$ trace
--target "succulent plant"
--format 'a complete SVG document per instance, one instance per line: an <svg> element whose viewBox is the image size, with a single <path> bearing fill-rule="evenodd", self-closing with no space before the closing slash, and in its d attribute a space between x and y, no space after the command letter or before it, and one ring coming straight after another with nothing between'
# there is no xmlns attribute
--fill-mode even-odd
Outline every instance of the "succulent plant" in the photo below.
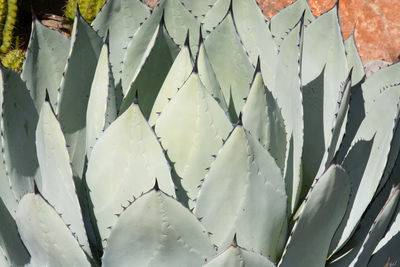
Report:
<svg viewBox="0 0 400 267"><path fill-rule="evenodd" d="M74 20L78 4L82 13L81 14L84 18L84 19L90 23L91 23L100 9L103 5L104 4L104 0L70 0L67 3L66 7L65 5L65 16L68 21L72 21Z"/></svg>
<svg viewBox="0 0 400 267"><path fill-rule="evenodd" d="M2 60L2 64L6 67L11 69L17 72L20 72L22 69L23 62L25 57L25 51L17 48L9 51L3 56Z"/></svg>
<svg viewBox="0 0 400 267"><path fill-rule="evenodd" d="M400 227L399 196L400 192L399 133L400 64L391 65L366 78L353 38L342 40L336 7L317 18L313 16L306 0L298 0L270 20L265 19L254 0L162 0L153 11L138 0L108 0L90 26L77 11L71 40L35 21L21 76L6 67L1 68L1 134L2 162L0 170L0 240L1 264L5 266L346 266L379 266L399 260Z"/></svg>
<svg viewBox="0 0 400 267"><path fill-rule="evenodd" d="M2 0L0 3L0 41L1 39L0 52L5 53L11 48L14 41L14 30L17 17L18 5L17 0Z"/></svg>

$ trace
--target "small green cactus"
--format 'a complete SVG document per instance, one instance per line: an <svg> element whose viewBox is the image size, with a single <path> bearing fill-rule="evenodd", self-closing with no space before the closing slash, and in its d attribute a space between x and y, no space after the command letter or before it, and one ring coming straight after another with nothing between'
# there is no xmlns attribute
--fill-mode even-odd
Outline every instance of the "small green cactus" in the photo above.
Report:
<svg viewBox="0 0 400 267"><path fill-rule="evenodd" d="M104 0L69 0L66 6L65 11L65 16L68 20L72 22L74 20L77 9L77 5L79 5L79 8L84 19L90 23L93 21L96 15L104 4Z"/></svg>
<svg viewBox="0 0 400 267"><path fill-rule="evenodd" d="M13 49L6 53L2 59L2 64L6 67L11 69L19 73L21 72L23 63L25 56L26 51L21 49Z"/></svg>
<svg viewBox="0 0 400 267"><path fill-rule="evenodd" d="M0 3L0 30L2 31L2 35L1 38L2 42L0 47L0 51L1 53L5 53L9 50L12 45L14 33L14 29L17 17L18 6L17 5L17 0L1 0Z"/></svg>

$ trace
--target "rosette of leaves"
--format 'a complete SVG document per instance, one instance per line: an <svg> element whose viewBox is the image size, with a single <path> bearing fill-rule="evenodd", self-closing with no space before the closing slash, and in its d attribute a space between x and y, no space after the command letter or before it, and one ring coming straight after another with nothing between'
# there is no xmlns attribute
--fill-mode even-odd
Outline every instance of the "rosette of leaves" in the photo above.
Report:
<svg viewBox="0 0 400 267"><path fill-rule="evenodd" d="M163 0L153 11L139 1L109 0L90 26L78 12L75 18L71 40L35 21L28 50L21 75L3 67L0 74L2 95L1 138L2 153L1 184L0 259L4 266L364 266L382 266L390 260L399 261L399 128L400 64L389 66L366 79L353 38L342 40L336 7L315 19L306 1L298 0L269 21L265 20L254 0L219 0L215 1Z"/></svg>

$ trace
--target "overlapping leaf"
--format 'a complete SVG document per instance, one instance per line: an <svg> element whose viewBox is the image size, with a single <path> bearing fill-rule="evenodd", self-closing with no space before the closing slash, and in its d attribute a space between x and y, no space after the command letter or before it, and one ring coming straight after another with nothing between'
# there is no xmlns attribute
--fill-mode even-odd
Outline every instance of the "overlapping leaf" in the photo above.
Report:
<svg viewBox="0 0 400 267"><path fill-rule="evenodd" d="M230 244L236 232L238 242L246 247L262 254L275 261L280 254L282 248L278 244L281 234L285 232L287 225L287 200L282 175L274 160L258 141L241 126L237 126L233 131L223 147L219 152L216 159L212 164L199 193L194 211L195 215L202 219L203 226L212 233L211 237L213 242L221 249L225 249Z"/></svg>
<svg viewBox="0 0 400 267"><path fill-rule="evenodd" d="M32 30L31 37L28 48L21 75L22 80L26 81L26 85L35 104L36 109L40 112L43 103L45 98L45 91L48 90L50 98L50 102L55 105L58 93L57 90L61 81L64 68L67 61L68 53L70 45L70 40L58 32L51 30L35 19L32 24Z"/></svg>
<svg viewBox="0 0 400 267"><path fill-rule="evenodd" d="M112 228L112 233L108 239L103 258L103 266L199 266L204 262L206 258L211 257L215 254L215 249L211 243L206 231L197 218L178 202L161 191L156 188L135 201L123 211L115 225Z"/></svg>
<svg viewBox="0 0 400 267"><path fill-rule="evenodd" d="M82 218L81 209L79 204L73 179L73 174L71 169L70 160L66 146L65 140L59 124L50 106L50 102L45 102L42 107L36 131L36 146L38 159L41 173L41 177L35 180L39 191L44 197L62 217L65 225L69 225L71 231L87 253L90 255L90 250Z"/></svg>
<svg viewBox="0 0 400 267"><path fill-rule="evenodd" d="M86 148L85 144L86 130L86 113L91 86L103 41L78 13L75 19L74 24L71 41L71 46L69 54L68 61L59 90L56 111L61 126L67 142L69 155L70 155L74 175L78 177L82 177L84 167ZM82 64L82 59L85 59L85 64Z"/></svg>
<svg viewBox="0 0 400 267"><path fill-rule="evenodd" d="M94 214L96 218L100 235L103 240L109 236L110 230L110 226L114 225L118 215L133 199L151 188L156 178L158 180L161 188L170 195L174 195L174 186L170 174L169 167L162 150L152 130L141 113L138 105L134 104L129 107L122 115L112 123L97 142L93 149L86 174L87 182L90 192L90 197L94 207Z"/></svg>
<svg viewBox="0 0 400 267"><path fill-rule="evenodd" d="M104 44L101 51L97 65L90 92L86 116L87 127L86 134L86 154L89 160L94 145L105 129L114 121L117 116L117 108L114 81L110 68L108 44Z"/></svg>
<svg viewBox="0 0 400 267"><path fill-rule="evenodd" d="M163 147L167 152L170 160L174 163L174 168L178 176L182 178L182 185L191 200L195 199L198 193L199 187L215 154L222 147L223 141L228 135L232 128L232 126L227 117L216 101L208 94L197 73L193 72L182 87L164 109L156 123L155 127L155 131ZM193 203L191 201L188 206L193 207ZM174 125L173 129L170 125Z"/></svg>
<svg viewBox="0 0 400 267"><path fill-rule="evenodd" d="M113 74L117 83L121 77L122 67L121 63L125 56L127 50L123 49L127 46L129 40L141 25L150 15L150 8L139 0L108 0L105 4L96 16L96 17L92 23L92 26L105 41L108 31L110 38L110 61L112 66Z"/></svg>
<svg viewBox="0 0 400 267"><path fill-rule="evenodd" d="M21 237L31 256L30 266L91 266L84 253L70 231L56 212L40 195L30 194L26 194L22 199L19 204L16 217L16 220ZM32 232L32 225L35 225L35 230Z"/></svg>

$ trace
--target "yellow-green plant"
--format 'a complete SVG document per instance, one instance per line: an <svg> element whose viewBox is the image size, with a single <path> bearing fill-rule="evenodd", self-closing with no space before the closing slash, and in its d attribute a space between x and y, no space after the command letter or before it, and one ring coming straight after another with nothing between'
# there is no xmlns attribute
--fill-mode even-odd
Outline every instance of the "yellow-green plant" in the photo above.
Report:
<svg viewBox="0 0 400 267"><path fill-rule="evenodd" d="M90 23L93 21L96 15L104 4L104 0L69 0L65 8L65 16L69 21L73 21L75 17L77 9L78 5L82 16Z"/></svg>
<svg viewBox="0 0 400 267"><path fill-rule="evenodd" d="M17 72L20 72L22 69L22 67L26 51L22 49L13 49L6 53L2 58L2 64L6 67L11 69Z"/></svg>
<svg viewBox="0 0 400 267"><path fill-rule="evenodd" d="M17 13L18 9L17 0L2 0L0 3L0 31L1 35L0 39L1 41L0 52L5 53L11 48L14 40L14 31L15 25L17 18Z"/></svg>

